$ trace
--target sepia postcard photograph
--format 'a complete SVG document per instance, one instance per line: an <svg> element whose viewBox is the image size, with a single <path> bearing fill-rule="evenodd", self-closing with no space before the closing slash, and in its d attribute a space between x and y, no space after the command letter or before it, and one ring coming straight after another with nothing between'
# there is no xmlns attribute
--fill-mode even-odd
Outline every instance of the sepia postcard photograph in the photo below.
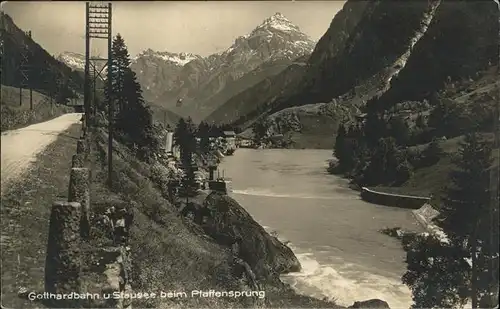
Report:
<svg viewBox="0 0 500 309"><path fill-rule="evenodd" d="M331 0L263 1L2 1L0 14L1 202L0 212L1 308L225 309L354 308L414 309L426 308L493 309L499 306L500 81L500 0Z"/></svg>

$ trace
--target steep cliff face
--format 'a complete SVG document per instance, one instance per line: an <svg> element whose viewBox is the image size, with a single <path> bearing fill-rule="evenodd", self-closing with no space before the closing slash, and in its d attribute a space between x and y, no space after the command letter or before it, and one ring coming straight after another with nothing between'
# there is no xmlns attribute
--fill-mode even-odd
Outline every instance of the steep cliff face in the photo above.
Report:
<svg viewBox="0 0 500 309"><path fill-rule="evenodd" d="M284 93L267 104L273 108L261 112L253 118L268 117L270 123L274 123L274 117L267 116L281 111L289 113L300 112L297 108L303 105L312 104L354 105L361 108L369 101L389 107L399 102L425 99L443 88L446 82L478 77L479 72L498 63L499 21L498 5L493 1L434 1L348 1L334 19L328 30L318 43L308 62L307 69L295 89ZM330 130L329 126L324 126L324 130Z"/></svg>
<svg viewBox="0 0 500 309"><path fill-rule="evenodd" d="M479 72L498 64L499 58L499 34L500 16L498 4L493 1L442 1L426 34L414 48L405 67L396 78L391 81L390 89L379 99L385 104L394 103L404 100L420 100L426 98L435 91L440 90L447 81L451 81L478 77Z"/></svg>
<svg viewBox="0 0 500 309"><path fill-rule="evenodd" d="M341 12L334 19L331 26L311 56L310 61L310 68L304 76L302 89L283 102L280 107L296 106L311 103L328 102L333 98L343 95L356 87L369 81L370 85L365 91L369 89L383 89L388 81L404 67L404 62L414 45L420 40L427 30L427 25L431 22L441 1L374 1L366 2L348 1Z"/></svg>
<svg viewBox="0 0 500 309"><path fill-rule="evenodd" d="M377 95L383 95L383 102L390 100L395 103L399 100L422 99L441 88L448 77L453 80L474 76L479 71L498 61L498 9L495 1L444 1L386 1L364 2L348 1L342 11L338 13L324 37L320 40L310 59L310 67L302 82L303 87L283 101L282 107L329 101L352 90L357 86L364 85L365 94L367 89L378 89ZM346 21L355 22L359 22L354 26ZM333 27L340 24L344 27Z"/></svg>

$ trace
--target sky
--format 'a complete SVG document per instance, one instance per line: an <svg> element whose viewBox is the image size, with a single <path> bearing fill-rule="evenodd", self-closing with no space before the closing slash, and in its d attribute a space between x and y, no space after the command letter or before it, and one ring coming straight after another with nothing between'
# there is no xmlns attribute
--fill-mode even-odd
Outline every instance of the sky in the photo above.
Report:
<svg viewBox="0 0 500 309"><path fill-rule="evenodd" d="M237 37L247 34L273 14L280 12L314 40L318 40L327 30L334 16L342 7L345 1L329 1L139 1L112 1L112 20L113 35L120 33L124 38L131 56L149 48L160 51L195 53L203 57L229 48ZM26 31L31 29L33 39L54 56L66 51L84 54L85 46L84 38L85 28L85 2L72 2L56 1L52 2L36 1L2 1L2 10L11 16L18 27ZM93 55L106 53L106 40L91 40L91 51Z"/></svg>

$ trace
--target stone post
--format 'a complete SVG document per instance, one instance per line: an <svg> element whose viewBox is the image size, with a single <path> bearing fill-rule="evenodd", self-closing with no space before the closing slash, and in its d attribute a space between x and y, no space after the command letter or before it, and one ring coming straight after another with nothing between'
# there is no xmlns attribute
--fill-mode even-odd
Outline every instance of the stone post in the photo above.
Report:
<svg viewBox="0 0 500 309"><path fill-rule="evenodd" d="M84 167L85 159L83 154L82 154L76 153L78 154L73 155L72 160L72 167L75 168L80 168Z"/></svg>
<svg viewBox="0 0 500 309"><path fill-rule="evenodd" d="M45 291L49 293L68 294L72 292L80 293L80 283L81 257L80 252L81 240L80 233L81 207L79 203L75 202L55 202L52 207L50 221L45 270ZM58 306L70 307L68 303L57 302Z"/></svg>
<svg viewBox="0 0 500 309"><path fill-rule="evenodd" d="M77 142L77 154L85 154L87 149L86 148L86 143L85 139L79 139Z"/></svg>
<svg viewBox="0 0 500 309"><path fill-rule="evenodd" d="M72 168L71 171L69 184L68 197L68 202L78 202L81 206L81 236L85 238L89 237L90 227L90 170L87 168Z"/></svg>

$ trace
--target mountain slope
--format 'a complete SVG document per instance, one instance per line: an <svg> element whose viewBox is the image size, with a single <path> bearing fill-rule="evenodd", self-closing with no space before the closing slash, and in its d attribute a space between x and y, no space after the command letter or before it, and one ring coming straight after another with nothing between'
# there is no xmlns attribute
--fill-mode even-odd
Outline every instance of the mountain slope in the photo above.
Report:
<svg viewBox="0 0 500 309"><path fill-rule="evenodd" d="M56 58L57 60L66 64L66 65L74 70L84 72L85 68L85 56L81 54L72 52L63 52Z"/></svg>
<svg viewBox="0 0 500 309"><path fill-rule="evenodd" d="M144 97L148 100L157 100L159 95L167 89L172 89L178 74L180 73L184 65L195 59L201 58L200 56L189 54L180 54L164 52L156 52L150 49L147 49L134 58L131 63L131 68L136 72L138 81L144 87Z"/></svg>
<svg viewBox="0 0 500 309"><path fill-rule="evenodd" d="M443 87L445 83L475 76L478 72L498 62L498 5L492 1L482 1L478 2L445 0L441 1L373 1L350 1L346 2L343 8L334 18L328 30L318 43L309 60L308 66L298 86L277 98L269 104L274 107L256 116L262 118L284 109L292 112L294 106L323 103L342 105L349 104L362 107L369 101L387 105L409 100L419 100L428 99ZM286 133L281 130L273 133Z"/></svg>
<svg viewBox="0 0 500 309"><path fill-rule="evenodd" d="M171 107L182 97L184 106L173 110L184 115L189 115L196 119L201 120L232 96L255 84L259 81L282 70L286 64L303 55L307 55L313 50L315 43L296 26L279 12L267 19L250 33L235 40L234 44L222 53L211 55L207 57L196 57L191 61L181 67L177 66L161 66L157 61L155 70L169 76L164 78L158 73L155 77L143 76L143 87L145 91L145 97L161 105ZM145 75L144 65L138 65L142 61L139 56L133 69ZM236 82L249 72L253 75L245 77L250 83L245 87L246 82ZM215 97L214 96L223 90L228 92ZM262 66L260 73L253 71ZM277 65L271 69L270 65ZM171 79L175 76L175 80Z"/></svg>
<svg viewBox="0 0 500 309"><path fill-rule="evenodd" d="M405 67L396 78L391 81L390 87L379 100L393 104L403 100L422 100L437 90L442 89L447 82L471 78L476 79L478 73L497 64L499 60L499 36L500 12L495 1L479 1L475 2L459 1L443 1L436 11L436 15L427 33L415 47Z"/></svg>
<svg viewBox="0 0 500 309"><path fill-rule="evenodd" d="M171 111L166 108L163 107L150 102L146 101L149 106L151 109L153 116L153 118L154 122L169 126L174 129L178 122L182 117L174 112Z"/></svg>
<svg viewBox="0 0 500 309"><path fill-rule="evenodd" d="M23 61L23 50L27 47L28 63L31 69L29 74L28 85L38 92L51 96L58 94L63 94L68 97L75 91L81 93L83 92L83 75L74 71L63 63L55 59L46 51L22 30L16 26L11 17L0 11L0 28L3 46L1 84L8 86L19 87L23 80L20 68Z"/></svg>
<svg viewBox="0 0 500 309"><path fill-rule="evenodd" d="M244 129L256 119L263 114L269 114L294 105L290 103L290 98L299 95L304 92L308 85L314 85L320 78L322 74L334 74L332 71L333 62L337 55L343 51L349 39L353 34L361 19L373 14L373 5L368 1L349 1L344 5L343 9L336 14L331 23L329 28L316 45L314 50L308 60L306 66L283 72L282 75L275 77L271 84L276 84L276 91L271 91L272 95L263 95L262 91L252 91L250 88L245 100L234 99L239 102L238 109L246 112L240 112L228 106L223 110L217 112L219 116L214 116L217 121L229 122L233 121ZM312 103L317 101L310 98L306 97L303 102L298 99L296 105ZM266 102L266 108L261 104L254 105L253 101L258 103L261 99ZM284 88L280 80L286 81L291 86ZM233 116L223 117L224 114L233 115L238 114L237 120ZM331 84L328 89L335 85Z"/></svg>
<svg viewBox="0 0 500 309"><path fill-rule="evenodd" d="M205 120L208 122L214 122L219 124L226 123L231 123L235 125L242 125L252 121L256 117L271 107L268 103L273 101L281 94L285 92L290 91L296 87L306 69L307 55L297 59L291 63L277 74L269 77L250 87L227 100L218 108L209 115Z"/></svg>

